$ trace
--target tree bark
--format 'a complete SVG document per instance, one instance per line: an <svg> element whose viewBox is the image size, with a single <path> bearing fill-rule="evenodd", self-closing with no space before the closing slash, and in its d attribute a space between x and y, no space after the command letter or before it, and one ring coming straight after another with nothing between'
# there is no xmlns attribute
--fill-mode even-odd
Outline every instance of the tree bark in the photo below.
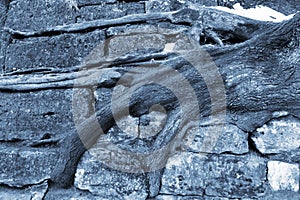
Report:
<svg viewBox="0 0 300 200"><path fill-rule="evenodd" d="M177 16L184 17L186 10L164 15L152 15L156 20L166 17L175 24L188 23L195 32L199 24L202 29L202 36L191 34L211 56L216 64L224 82L226 94L226 108L231 118L230 120L245 131L250 132L270 120L274 111L288 111L291 115L300 118L300 71L299 67L300 53L300 13L296 14L291 20L276 24L255 21L228 14L213 15L211 9L203 10L203 21L199 22L192 19L183 19ZM93 146L98 137L107 132L116 122L127 114L127 107L121 103L129 100L130 114L138 117L148 112L152 105L160 104L167 112L169 119L173 119L173 123L169 122L165 126L173 127L175 121L180 119L184 122L176 128L181 132L177 138L169 143L159 159L155 158L150 158L143 160L149 168L158 163L163 166L170 155L181 147L180 141L184 138L187 129L195 125L188 119L200 117L193 111L198 108L201 116L206 117L211 113L216 114L223 112L224 106L212 111L211 101L207 87L201 76L195 74L195 70L191 67L184 67L187 63L184 57L169 53L161 52L159 53L124 57L114 63L120 64L140 62L142 68L156 70L132 70L127 72L127 80L131 80L130 86L137 86L144 80L158 80L166 85L172 85L184 80L177 77L165 77L170 72L161 65L153 64L150 60L158 58L166 65L171 66L185 76L191 84L193 88L197 88L196 95L199 102L190 102L184 107L191 116L183 116L173 111L178 109L180 103L174 94L158 95L152 96L153 92L160 90L154 85L139 88L131 98L129 94L119 95L115 103L119 106L115 109L117 113L113 114L110 102L79 125L77 132L70 135L61 142L60 157L51 177L52 182L59 187L67 187L72 185L77 165L83 153ZM89 71L85 74L78 70L81 66L73 70L62 73L58 71L56 76L50 75L48 79L43 79L43 84L34 77L24 84L13 81L9 82L7 77L1 77L4 84L0 84L2 90L24 91L25 90L61 87L73 87L73 79L80 73L83 77L94 71ZM109 87L116 85L119 77L115 76L111 80ZM252 116L261 115L256 119L247 122L245 115ZM186 88L178 88L178 93L184 97ZM117 71L122 68L117 66L113 69L106 66L108 71ZM63 27L63 31L71 31L74 27ZM98 87L108 86L103 82L99 82ZM37 34L34 33L26 33L25 36ZM142 72L150 72L145 74L140 74ZM171 135L176 135L175 130ZM137 79L135 73L139 75Z"/></svg>

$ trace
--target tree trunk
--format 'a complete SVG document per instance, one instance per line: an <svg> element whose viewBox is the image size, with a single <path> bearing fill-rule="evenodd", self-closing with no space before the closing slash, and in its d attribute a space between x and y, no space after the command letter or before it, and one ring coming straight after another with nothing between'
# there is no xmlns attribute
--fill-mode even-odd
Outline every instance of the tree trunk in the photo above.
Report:
<svg viewBox="0 0 300 200"><path fill-rule="evenodd" d="M199 20L199 16L193 18L194 10L185 9L173 13L151 16L147 22L165 19L170 20L173 24L190 26L189 36L202 45L212 58L220 73L220 77L214 77L214 73L210 72L211 66L207 64L206 54L202 52L202 58L197 57L194 64L192 55L200 53L192 48L180 55L180 50L153 52L132 52L118 59L106 60L85 67L89 70L79 70L82 66L76 67L72 70L64 72L60 71L52 71L55 75L44 76L40 79L36 77L29 77L25 83L10 81L11 77L2 77L1 90L14 90L21 91L35 89L62 87L73 87L73 78L79 76L88 77L99 71L104 72L121 72L120 77L112 77L109 82L99 82L97 87L129 86L138 90L133 90L133 96L128 93L118 93L112 106L110 102L77 126L77 132L66 137L61 143L60 157L51 177L52 182L60 187L66 187L72 185L77 165L83 153L93 145L101 135L105 133L118 121L130 113L132 116L139 117L148 112L151 106L158 104L163 107L168 115L168 123L164 126L168 127L162 135L171 135L167 146L155 157L146 157L141 171L152 171L158 165L162 168L170 155L182 147L181 142L184 138L187 130L205 121L196 119L206 119L209 115L218 116L227 112L226 121L235 124L244 131L249 132L260 126L272 118L272 113L278 111L286 111L296 117L300 118L300 73L299 69L300 51L299 47L300 37L300 13L296 14L291 20L276 24L256 21L209 9L199 10L202 21ZM149 81L147 86L142 86L145 80L154 80L164 86L176 86L176 90L167 91ZM203 64L205 74L199 74L193 66ZM186 80L195 92L196 103L193 94L189 94L190 89L186 87ZM147 20L146 16L141 18L134 17L132 23L137 23L138 19ZM72 27L62 27L62 31L73 31ZM203 152L209 152L209 142L203 148ZM137 65L129 69L123 67L124 64ZM104 23L96 25L100 27L110 25ZM226 95L226 106L221 100ZM126 18L124 23L130 23L130 18ZM114 21L114 26L123 23ZM34 33L27 33L23 35L37 35ZM223 87L225 92L217 90ZM225 123L221 120L213 123ZM127 107L123 102L129 102ZM254 119L247 121L247 117ZM209 90L214 87L216 91ZM84 87L79 83L78 87ZM156 91L159 95L153 95ZM198 64L199 59L203 62ZM178 42L173 40L172 44ZM177 76L174 71L179 72ZM180 99L184 99L182 104ZM181 122L176 125L176 121Z"/></svg>
<svg viewBox="0 0 300 200"><path fill-rule="evenodd" d="M217 65L224 81L226 89L227 107L228 112L239 117L233 122L246 131L251 131L263 124L271 118L271 113L277 111L286 111L299 118L300 77L299 66L300 13L292 19L279 24L275 24L255 36L243 35L241 37L240 26L235 27L237 32L232 33L233 37L244 38L250 38L245 41L237 44L219 47L207 48L208 51ZM70 185L73 179L77 164L81 156L86 150L86 148L90 148L99 136L104 133L114 124L116 120L112 114L110 105L108 101L107 106L98 111L96 115L99 123L95 123L95 116L92 116L82 123L79 127L78 133L83 135L79 135L75 133L63 141L60 154L61 156L57 166L53 173L52 181L64 187ZM152 105L159 104L165 107L170 115L170 110L175 110L178 105L176 97L171 95L158 95L154 98L150 92L154 90L155 86L141 88L136 95L131 98L130 106L133 115L143 115ZM183 74L189 75L189 81L198 88L198 94L205 93L206 87L199 77L193 76L194 71L189 68L184 68L179 65L183 62L177 57L169 56L164 59L166 64L170 58L172 64L177 65L179 71ZM168 156L181 145L175 142L171 142L164 154L161 154L160 164L164 164L168 158ZM200 108L200 112L205 117L210 111L210 107L204 105L209 104L209 96L198 101ZM164 79L164 69L153 73L141 75L142 79L159 79L157 75ZM245 123L244 113L259 115L258 119L261 120L251 124ZM119 97L117 105L122 105L122 102L129 98L129 93ZM224 28L216 27L212 23L211 30L224 34ZM251 28L257 24L248 24L250 31L246 28L244 31L250 34L252 30ZM166 82L173 83L179 79L170 77ZM125 109L120 106L117 114L122 115ZM131 85L138 84L140 80L135 78ZM194 105L189 105L190 113L193 113ZM175 115L173 122L180 119L180 115ZM178 128L182 130L187 130L183 128L188 122L186 121L184 125ZM99 124L103 130L103 132L99 131ZM184 134L179 137L179 140L183 138ZM188 120L192 116L185 116ZM215 37L221 37L217 33Z"/></svg>

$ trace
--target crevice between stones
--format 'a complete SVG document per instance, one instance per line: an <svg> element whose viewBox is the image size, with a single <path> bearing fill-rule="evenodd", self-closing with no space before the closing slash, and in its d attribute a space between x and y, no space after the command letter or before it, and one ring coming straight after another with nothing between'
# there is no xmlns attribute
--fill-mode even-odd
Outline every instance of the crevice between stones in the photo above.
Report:
<svg viewBox="0 0 300 200"><path fill-rule="evenodd" d="M8 184L4 183L0 183L0 186L5 187L12 189L25 189L29 187L41 185L42 184L49 181L49 179L44 179L36 183L29 184L25 184L21 186L15 186Z"/></svg>

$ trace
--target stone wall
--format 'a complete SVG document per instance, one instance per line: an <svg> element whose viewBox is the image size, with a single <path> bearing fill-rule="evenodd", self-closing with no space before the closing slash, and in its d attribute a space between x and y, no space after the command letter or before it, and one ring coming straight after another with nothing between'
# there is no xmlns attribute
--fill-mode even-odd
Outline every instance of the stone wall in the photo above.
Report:
<svg viewBox="0 0 300 200"><path fill-rule="evenodd" d="M214 147L209 153L203 154L201 148L209 131L219 125L209 124L201 126L199 130L190 130L192 137L187 137L184 143L185 148L170 156L165 167L151 172L133 173L113 169L93 156L91 151L84 153L76 171L74 185L67 189L53 187L49 180L53 169L58 159L59 141L76 131L76 120L82 120L91 114L94 108L77 105L80 109L80 119L75 119L73 111L74 83L69 81L69 76L62 77L63 85L58 87L50 74L57 71L63 74L77 69L83 63L93 64L95 56L107 56L120 55L136 41L135 50L146 49L154 54L165 47L169 40L157 30L168 29L170 35L192 30L190 24L161 19L153 14L171 12L190 7L199 9L203 6L227 5L230 1L204 0L197 1L193 0L180 1L176 0L123 1L113 0L16 0L8 1L0 0L0 76L1 87L0 94L0 199L139 199L155 199L159 200L176 199L203 199L208 200L245 199L300 199L299 185L300 181L299 163L300 159L300 132L299 109L294 111L287 110L270 111L268 121L261 124L265 116L258 113L245 113L244 126L232 123L234 115L232 110ZM106 135L99 139L100 143L104 137L125 149L132 149L143 152L152 141L135 141L132 137L125 134L114 125ZM264 4L287 14L293 13L299 9L299 3L294 1L264 1ZM95 92L96 101L95 108L101 107L111 96L112 89L108 87L99 87ZM157 122L150 131L156 129L165 118L162 113L150 113L144 120L153 117ZM118 78L119 74L109 74L100 80L108 86L111 79ZM89 97L93 91L88 86L80 96L85 100L85 96ZM262 1L246 0L241 2L250 7ZM246 129L249 122L259 124L254 130ZM33 75L32 84L23 80L25 75ZM170 139L165 136L159 139L161 145ZM182 11L182 18L193 18L190 12L186 17ZM130 19L135 13L138 17ZM38 81L39 85L35 85L33 81Z"/></svg>

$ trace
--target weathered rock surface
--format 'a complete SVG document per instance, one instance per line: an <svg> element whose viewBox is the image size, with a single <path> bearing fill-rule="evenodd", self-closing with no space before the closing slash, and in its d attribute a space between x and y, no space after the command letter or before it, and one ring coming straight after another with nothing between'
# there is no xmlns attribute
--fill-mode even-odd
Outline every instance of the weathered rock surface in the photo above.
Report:
<svg viewBox="0 0 300 200"><path fill-rule="evenodd" d="M289 152L295 150L299 151L300 145L300 122L297 118L291 117L283 117L285 118L274 119L269 122L256 130L256 131L251 137L256 147L261 153L266 154L271 154L285 152Z"/></svg>
<svg viewBox="0 0 300 200"><path fill-rule="evenodd" d="M298 74L294 70L293 66L280 66L274 75L277 78L269 83L267 76L271 66L263 62L259 62L259 68L247 59L248 51L248 47L244 46L245 48L243 54L233 64L231 58L226 60L219 58L217 63L221 64L223 61L223 68L221 70L226 78L226 87L233 91L229 96L229 109L234 111L239 110L245 116L238 119L240 124L247 123L245 120L249 120L249 127L246 127L245 130L250 132L254 129L265 123L272 117L271 114L273 110L282 109L294 102L297 97L297 94L287 98L288 91L284 90L278 97L276 88L280 85L285 87L295 89L290 85L294 85L293 81L297 82ZM210 163L216 163L220 162L227 163L229 167L222 166L219 172L211 176L214 181L206 187L205 183L195 186L198 187L199 191L191 190L184 188L182 190L178 189L178 191L170 191L177 195L196 195L192 192L198 192L212 196L228 196L236 198L247 197L253 197L262 196L264 192L264 183L266 180L266 167L263 158L256 157L259 159L257 160L245 161L244 159L249 155L238 157L240 156L231 155L233 162L237 162L243 159L245 163L242 162L242 165L246 165L250 163L257 167L257 166L261 166L262 170L257 169L252 171L246 167L244 174L247 174L245 179L241 181L243 190L240 190L241 187L240 182L224 178L225 180L219 186L216 180L223 179L217 175L223 173L231 175L229 170L226 169L230 168L231 159L225 159L222 162L223 156L219 157L220 161L216 159ZM229 62L230 70L234 71L233 75L230 74L224 63ZM134 150L140 150L143 143L136 143ZM255 114L255 116L261 116L257 119L252 119L253 116L247 116L250 112ZM267 87L257 88L262 82L267 85ZM249 62L249 66L240 62L245 58L245 62ZM291 75L294 79L290 82L286 81ZM135 162L135 160L125 158L124 160L130 162ZM241 70L245 70L242 76L239 76ZM283 70L289 72L282 75ZM185 166L181 171L187 171ZM171 63L175 65L174 59ZM279 104L274 104L275 100ZM239 192L235 193L234 192L239 189ZM260 49L256 49L255 51L260 51ZM192 170L189 170L193 173L196 173ZM225 185L230 183L232 185ZM205 105L205 102L201 102ZM236 175L237 177L242 175Z"/></svg>
<svg viewBox="0 0 300 200"><path fill-rule="evenodd" d="M168 12L178 10L187 7L190 5L194 4L197 6L217 6L217 0L186 0L188 1L173 0L161 1L157 0L153 0L151 1L146 1L146 11L149 12Z"/></svg>
<svg viewBox="0 0 300 200"><path fill-rule="evenodd" d="M0 98L0 111L1 115L0 124L0 141L12 142L15 141L24 141L24 143L28 145L37 143L38 144L57 142L61 138L75 130L72 111L72 90L46 90L42 91L25 93L6 93L2 92Z"/></svg>
<svg viewBox="0 0 300 200"><path fill-rule="evenodd" d="M34 69L61 68L65 68L75 66L81 64L88 55L99 43L103 42L104 38L104 31L95 31L83 34L63 34L58 36L50 37L40 37L28 38L21 40L13 40L7 49L6 59L5 66L5 71L8 72L22 70Z"/></svg>
<svg viewBox="0 0 300 200"><path fill-rule="evenodd" d="M18 192L17 193L16 189L12 189L9 191L5 191L2 195L0 192L0 198L4 200L20 200L18 199L27 200L31 200L32 197L30 193L26 193L22 191Z"/></svg>
<svg viewBox="0 0 300 200"><path fill-rule="evenodd" d="M6 1L1 0L3 1L0 1L0 28L1 30L3 26L6 18L7 6L5 2Z"/></svg>
<svg viewBox="0 0 300 200"><path fill-rule="evenodd" d="M0 29L0 73L3 73L5 66L4 68L5 64L5 60L6 50L9 40L9 36L10 37L7 33L1 30L1 27Z"/></svg>
<svg viewBox="0 0 300 200"><path fill-rule="evenodd" d="M48 189L48 185L47 181L37 185L23 187L23 189L14 188L10 188L5 186L1 186L0 189L0 199L3 200L42 200L44 197Z"/></svg>
<svg viewBox="0 0 300 200"><path fill-rule="evenodd" d="M182 195L194 195L201 196L204 194L211 196L220 196L233 198L250 197L258 197L264 193L264 186L266 171L266 165L263 159L254 155L241 156L237 157L231 155L213 156L209 156L207 157L200 154L188 153L182 153L169 158L166 168L162 177L162 184L161 193L165 194Z"/></svg>
<svg viewBox="0 0 300 200"><path fill-rule="evenodd" d="M265 195L265 196L258 198L231 198L221 197L203 196L185 196L165 195L157 195L159 196L155 197L155 200L251 200L255 199L264 200L283 200L288 199L288 200L292 199L294 200L299 199L300 195L300 194L295 192L286 191L274 192L274 191L270 193Z"/></svg>
<svg viewBox="0 0 300 200"><path fill-rule="evenodd" d="M1 74L4 66L5 54L5 52L6 46L8 42L9 35L3 31L3 27L6 19L6 15L7 9L6 1L2 0L1 2L0 0L0 72Z"/></svg>
<svg viewBox="0 0 300 200"><path fill-rule="evenodd" d="M299 141L299 67L299 16L287 23L278 24L258 22L201 6L225 5L229 7L234 3L240 3L246 8L260 4L269 6L288 15L300 9L297 1L225 0L172 0L130 1L108 0L11 0L0 0L0 72L4 73L0 80L0 199L82 199L144 199L151 197L158 199L189 199L220 200L239 199L243 200L258 199L299 199L299 164L300 160ZM111 93L116 81L125 69L161 62L165 59L170 59L167 64L185 75L195 88L201 88L197 94L204 117L210 113L210 98L204 82L199 79L184 61L161 52L166 46L170 49L179 32L192 37L204 47L214 58L225 84L227 97L228 121L211 151L202 157L199 153L210 128L220 129L218 125L201 126L200 131L190 130L186 141L182 140L175 150L178 154L172 155L163 169L169 153L153 155L154 150L163 148L174 138L180 117L176 102L168 105L169 112L157 111L146 112L146 108L139 104L169 96L170 91L152 88L155 95L136 93L132 98L138 106L133 108L130 123L124 122L122 128L112 124L107 134L100 138L99 142L108 142L108 146L97 146L84 154L76 170L77 163L70 167L60 166L64 171L59 178L66 174L74 175L75 171L69 170L72 166L76 171L75 184L71 181L71 189L57 188L52 181L47 183L53 168L59 162L57 148L66 149L66 160L71 160L79 154L72 144L80 142L74 123L81 124L93 113L95 100L95 111L111 104ZM107 69L98 84L94 85L88 81L95 77L75 66L85 62L92 67L99 67L106 56L117 56L130 50L135 52ZM86 76L86 82L76 86L88 88L72 91L77 75ZM190 48L191 44L183 39L176 46ZM150 153L148 157L133 157L138 153ZM68 140L70 135L76 135L78 140ZM151 171L151 166L160 166L159 170ZM275 116L276 111L287 113L281 116ZM145 173L127 173L139 171L142 166ZM71 95L75 93L78 98L75 102ZM57 142L66 137L66 144ZM148 55L158 55L150 60ZM253 154L257 149L261 154ZM111 39L106 43L102 42L106 39ZM94 157L98 153L103 157ZM95 87L101 87L94 92ZM173 13L162 12L177 11Z"/></svg>
<svg viewBox="0 0 300 200"><path fill-rule="evenodd" d="M123 17L127 15L144 13L145 11L144 4L142 3L131 2L127 3L125 2L121 2L117 4L105 4L105 2L101 2L99 5L85 6L84 6L79 10L79 14L76 19L77 19L77 22L92 21L92 20L103 19L113 19Z"/></svg>
<svg viewBox="0 0 300 200"><path fill-rule="evenodd" d="M14 187L23 187L23 186L39 184L46 180L50 178L51 171L56 162L58 156L57 155L54 149L42 149L22 148L6 147L2 144L0 151L0 157L1 161L0 166L0 184L6 185Z"/></svg>
<svg viewBox="0 0 300 200"><path fill-rule="evenodd" d="M83 191L73 187L74 188L65 189L61 189L53 188L55 189L49 188L43 200L57 200L58 198L62 200L96 200L100 198L98 196L98 198L94 196L94 195L87 191Z"/></svg>
<svg viewBox="0 0 300 200"><path fill-rule="evenodd" d="M101 160L99 160L88 153L85 153L77 169L75 177L75 181L74 186L82 190L88 190L98 198L105 199L146 199L147 195L147 181L145 175L142 174L126 173L110 169L103 164L101 164Z"/></svg>
<svg viewBox="0 0 300 200"><path fill-rule="evenodd" d="M300 178L299 165L297 164L293 164L276 161L269 161L267 167L268 165L268 180L272 189L276 191L280 190L284 190L298 192L299 190L299 184Z"/></svg>
<svg viewBox="0 0 300 200"><path fill-rule="evenodd" d="M10 10L9 8L6 24L7 27L21 31L37 31L48 27L61 25L75 23L76 19L76 12L73 6L72 1L64 0L57 0L59 1L53 0L45 1L43 0L31 1L15 0L10 3Z"/></svg>
<svg viewBox="0 0 300 200"><path fill-rule="evenodd" d="M218 153L218 154L226 152L237 154L243 154L248 152L249 151L248 142L248 134L243 131L234 125L228 124L225 125L218 128L213 126L211 127L209 126L199 127L199 129L194 128L188 131L187 138L185 138L184 146L185 144L187 149L188 150L194 152L201 152L201 148L203 144L205 137L210 137L211 135L210 129L219 129L221 130L220 135L217 136L217 141L214 148L211 151L206 153ZM219 125L214 125L217 126Z"/></svg>
<svg viewBox="0 0 300 200"><path fill-rule="evenodd" d="M42 32L52 27L56 27L64 25L68 25L88 21L104 19L112 19L122 17L128 15L141 13L145 12L144 4L137 2L122 2L118 3L109 1L106 2L100 1L89 2L89 1L63 0L54 1L54 0L45 1L41 0L35 1L29 1L15 0L10 3L10 8L8 12L8 17L6 23L6 27L11 30L22 32Z"/></svg>
<svg viewBox="0 0 300 200"><path fill-rule="evenodd" d="M142 50L146 52L149 52L149 50L153 50L153 52L158 51L164 49L165 43L166 43L165 39L163 35L155 34L137 34L135 35L112 38L109 42L108 48L109 50L108 55L114 57L125 55L130 50L135 51Z"/></svg>
<svg viewBox="0 0 300 200"><path fill-rule="evenodd" d="M273 190L271 191L270 191L264 197L260 198L260 200L281 200L286 199L290 200L291 199L295 200L300 198L300 194L298 192L286 191L280 191L274 192Z"/></svg>

